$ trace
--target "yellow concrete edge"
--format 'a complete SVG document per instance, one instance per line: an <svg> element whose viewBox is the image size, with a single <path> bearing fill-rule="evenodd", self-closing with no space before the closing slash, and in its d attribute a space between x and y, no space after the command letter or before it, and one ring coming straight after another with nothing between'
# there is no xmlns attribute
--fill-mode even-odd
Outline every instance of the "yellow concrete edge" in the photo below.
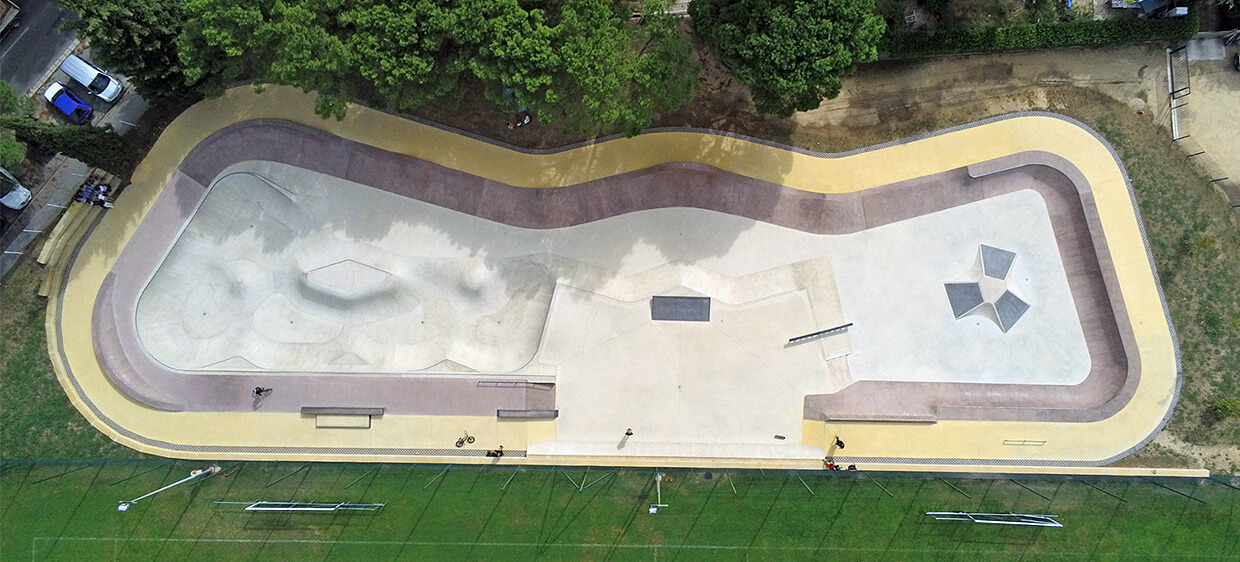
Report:
<svg viewBox="0 0 1240 562"><path fill-rule="evenodd" d="M63 345L78 382L100 410L123 427L149 439L207 446L273 446L265 436L280 435L280 446L342 446L332 431L313 430L314 419L292 414L218 413L173 413L149 409L130 400L109 384L95 360L90 334L90 316L100 283L186 154L213 133L234 124L255 119L285 120L499 181L527 187L558 187L674 161L698 162L767 181L814 192L847 193L940 172L1026 150L1057 153L1075 164L1090 181L1138 344L1143 377L1131 402L1115 416L1089 424L1014 422L944 422L926 425L804 422L803 444L825 448L828 438L845 431L851 457L984 458L1038 462L1093 462L1122 453L1155 431L1172 402L1177 374L1173 343L1123 176L1107 148L1085 129L1047 115L1016 117L840 158L822 158L721 135L683 132L647 134L544 155L522 153L365 108L353 107L344 121L323 120L312 113L314 97L289 88L271 86L261 95L246 86L193 106L171 123L133 175L132 184L83 247L64 294ZM442 448L465 428L480 437L475 447L519 449L529 443L554 439L554 422L498 422L492 417L438 416L386 416L361 438L351 432L350 447ZM258 460L372 460L386 462L445 462L430 458L268 454L199 454L147 445L124 436L93 414L70 384L53 340L58 289L54 289L48 312L49 347L59 379L73 403L93 425L118 442L144 452L180 458L242 458ZM649 465L645 458L524 459L527 463ZM1015 449L1001 445L1003 439L1045 440L1049 446ZM798 466L806 461L750 460L765 467ZM661 467L677 461L703 466L706 459L656 459ZM263 432L245 432L257 423ZM1046 470L1059 473L1072 469L1057 467ZM924 465L943 472L945 465Z"/></svg>

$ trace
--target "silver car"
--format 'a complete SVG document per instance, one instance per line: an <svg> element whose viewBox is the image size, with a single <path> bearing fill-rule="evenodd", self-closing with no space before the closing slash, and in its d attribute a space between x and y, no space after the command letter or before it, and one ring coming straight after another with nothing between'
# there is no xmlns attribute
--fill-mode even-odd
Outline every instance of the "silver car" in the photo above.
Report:
<svg viewBox="0 0 1240 562"><path fill-rule="evenodd" d="M20 184L7 170L0 167L0 205L15 210L20 210L27 206L32 198L31 192Z"/></svg>

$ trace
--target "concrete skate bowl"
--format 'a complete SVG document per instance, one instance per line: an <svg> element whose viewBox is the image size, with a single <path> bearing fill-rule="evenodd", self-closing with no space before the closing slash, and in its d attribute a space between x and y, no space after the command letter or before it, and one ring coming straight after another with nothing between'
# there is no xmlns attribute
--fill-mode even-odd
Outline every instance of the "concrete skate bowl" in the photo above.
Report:
<svg viewBox="0 0 1240 562"><path fill-rule="evenodd" d="M92 324L96 354L110 380L132 399L159 409L181 411L249 411L253 406L244 389L273 384L282 390L267 411L295 411L309 404L385 408L391 414L494 415L497 410L549 410L601 400L556 396L575 383L572 359L603 343L572 340L586 326L579 315L615 309L614 318L631 318L654 295L712 297L720 318L749 318L750 325L733 342L784 376L805 420L923 422L979 420L1092 422L1109 417L1127 405L1141 380L1142 366L1089 182L1071 162L1048 152L1028 151L852 193L810 193L701 164L673 162L569 186L541 189L517 187L286 122L261 120L227 127L200 144L185 158L107 276L96 300ZM1014 251L1013 290L1030 302L1030 311L1007 331L978 317L955 318L944 284L968 280L981 244ZM772 341L851 321L854 328L803 347L749 343L752 333ZM743 379L717 392L740 394L766 383ZM574 395L597 393L608 381L593 381ZM768 316L806 303L786 322ZM633 355L657 355L658 349L632 349ZM891 256L865 261L881 248Z"/></svg>

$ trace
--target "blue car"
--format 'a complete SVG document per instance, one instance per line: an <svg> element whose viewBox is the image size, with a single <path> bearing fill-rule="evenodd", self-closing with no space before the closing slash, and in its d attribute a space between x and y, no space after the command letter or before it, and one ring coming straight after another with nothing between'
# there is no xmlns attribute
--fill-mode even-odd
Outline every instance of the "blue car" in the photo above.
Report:
<svg viewBox="0 0 1240 562"><path fill-rule="evenodd" d="M92 109L73 94L62 83L54 82L47 89L44 94L45 99L65 115L66 119L73 124L82 124L88 122L92 114Z"/></svg>

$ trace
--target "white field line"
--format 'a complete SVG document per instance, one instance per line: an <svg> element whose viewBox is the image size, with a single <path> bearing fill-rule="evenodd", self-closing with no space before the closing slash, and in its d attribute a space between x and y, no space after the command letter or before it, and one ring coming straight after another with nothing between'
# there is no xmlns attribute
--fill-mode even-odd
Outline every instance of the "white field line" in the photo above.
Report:
<svg viewBox="0 0 1240 562"><path fill-rule="evenodd" d="M38 542L83 541L123 543L134 542L187 543L281 544L323 544L388 546L401 545L407 546L537 548L609 548L626 549L675 550L681 549L715 551L794 551L798 552L817 551L906 553L1003 553L999 550L977 550L950 548L940 549L910 549L877 547L795 546L743 546L690 544L684 545L649 544L581 543L491 542L447 541L373 541L351 540L297 539L144 538L85 537L32 537L31 559L38 559ZM1147 553L1142 556L1147 559L1173 558L1178 559L1194 558L1217 559L1218 554L1188 555L1179 552L1164 554ZM1119 556L1120 552L1052 552L1057 556Z"/></svg>
<svg viewBox="0 0 1240 562"><path fill-rule="evenodd" d="M886 551L886 548L857 548L802 546L749 546L640 544L501 542L439 541L387 541L304 539L282 539L166 538L74 537L33 537L32 542L32 555L36 550L38 542L80 541L105 542L155 542L188 543L289 544L395 545L428 546L532 547L591 548L666 549L737 550L779 550L798 551L835 550Z"/></svg>

